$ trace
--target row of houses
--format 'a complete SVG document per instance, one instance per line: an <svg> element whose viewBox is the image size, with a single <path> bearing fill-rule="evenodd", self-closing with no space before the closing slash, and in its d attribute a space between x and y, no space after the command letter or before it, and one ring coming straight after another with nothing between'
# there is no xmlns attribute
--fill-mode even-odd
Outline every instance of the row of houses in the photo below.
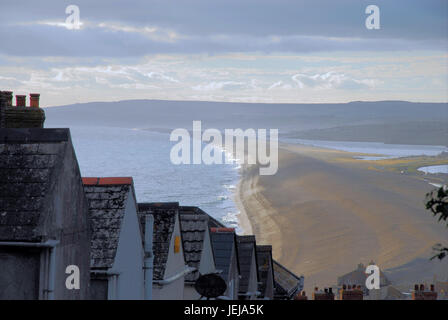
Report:
<svg viewBox="0 0 448 320"><path fill-rule="evenodd" d="M43 129L45 114L39 106L38 94L32 94L33 102L30 107L25 106L22 95L17 106L12 106L12 92L0 92L0 299L203 299L194 286L202 275L216 274L227 284L219 299L292 299L303 287L303 276L299 277L272 259L272 247L268 245L257 245L255 236L238 234L197 207L182 206L177 203L138 203L132 177L81 177L69 129Z"/></svg>

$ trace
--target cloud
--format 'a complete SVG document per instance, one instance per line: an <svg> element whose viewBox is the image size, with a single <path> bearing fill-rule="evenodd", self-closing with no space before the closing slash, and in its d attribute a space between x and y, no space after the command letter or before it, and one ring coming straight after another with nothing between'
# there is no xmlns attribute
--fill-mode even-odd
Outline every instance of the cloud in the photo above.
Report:
<svg viewBox="0 0 448 320"><path fill-rule="evenodd" d="M223 90L227 90L242 89L240 88L245 87L248 85L244 82L228 81L223 81L219 82L211 81L213 82L202 84L200 84L192 87L193 90L200 91L211 91L225 89Z"/></svg>
<svg viewBox="0 0 448 320"><path fill-rule="evenodd" d="M354 89L362 89L373 88L377 82L376 80L372 79L356 79L348 76L342 73L338 73L330 71L326 73L309 75L305 74L294 74L291 78L297 85L301 89L306 87L310 88L323 89L343 89L347 90Z"/></svg>

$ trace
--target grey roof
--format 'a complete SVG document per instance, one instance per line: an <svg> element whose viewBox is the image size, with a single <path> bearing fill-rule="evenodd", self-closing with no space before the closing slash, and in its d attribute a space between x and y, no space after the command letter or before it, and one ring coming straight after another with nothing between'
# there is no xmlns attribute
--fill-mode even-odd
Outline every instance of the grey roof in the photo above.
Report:
<svg viewBox="0 0 448 320"><path fill-rule="evenodd" d="M92 227L91 250L91 268L111 268L113 264L118 246L121 228L126 209L126 203L130 192L133 192L132 185L126 184L94 185L84 185L85 194L89 201L89 215Z"/></svg>
<svg viewBox="0 0 448 320"><path fill-rule="evenodd" d="M48 230L44 230L44 224L51 221L50 215L52 207L49 203L54 196L53 190L60 175L65 154L68 147L72 147L69 129L43 129L39 128L17 129L4 129L0 130L0 241L44 241L48 234Z"/></svg>
<svg viewBox="0 0 448 320"><path fill-rule="evenodd" d="M205 233L208 232L208 216L200 214L195 214L185 213L180 209L180 223L184 255L186 264L191 267L199 269L202 253L204 246ZM185 277L185 281L190 282L196 281L199 276L199 272L197 271L187 274Z"/></svg>
<svg viewBox="0 0 448 320"><path fill-rule="evenodd" d="M220 228L225 227L223 228L227 227L222 223L208 214L198 207L194 206L181 206L179 207L180 213L199 214L204 215L208 217L208 220L209 228Z"/></svg>
<svg viewBox="0 0 448 320"><path fill-rule="evenodd" d="M215 266L217 270L221 270L223 272L220 274L227 282L229 279L229 271L231 266L232 258L232 252L235 248L235 255L238 260L238 253L236 245L236 236L234 232L213 232L212 230L211 235L212 246L215 259ZM238 269L239 267L239 263L237 263Z"/></svg>
<svg viewBox="0 0 448 320"><path fill-rule="evenodd" d="M358 264L357 269L346 274L342 276L338 277L338 285L344 285L342 284L351 285L361 285L361 287L365 288L365 282L368 275L365 273L366 267L362 263ZM386 286L390 284L390 282L383 272L380 271L380 285L382 286ZM374 265L374 262L369 263Z"/></svg>
<svg viewBox="0 0 448 320"><path fill-rule="evenodd" d="M251 271L253 254L255 254L255 262L257 265L256 247L256 243L255 236L251 235L247 235L245 236L237 236L237 241L239 262L240 266L241 278L239 284L239 292L243 293L247 292L249 284L250 272ZM258 280L258 266L256 266L257 278Z"/></svg>
<svg viewBox="0 0 448 320"><path fill-rule="evenodd" d="M138 213L141 226L143 239L144 239L145 214L152 214L154 218L153 247L154 261L153 280L163 280L165 272L169 251L169 247L175 225L176 215L178 215L179 205L176 201L171 203L138 203Z"/></svg>
<svg viewBox="0 0 448 320"><path fill-rule="evenodd" d="M271 279L274 279L273 269L272 254L272 245L257 245L256 247L257 253L258 271L261 283L259 289L261 293L261 297L264 297L267 285L268 276L270 272L272 276Z"/></svg>
<svg viewBox="0 0 448 320"><path fill-rule="evenodd" d="M277 298L282 297L289 299L292 298L295 293L299 290L300 286L301 279L292 272L285 267L273 259L274 279L275 291L275 295Z"/></svg>

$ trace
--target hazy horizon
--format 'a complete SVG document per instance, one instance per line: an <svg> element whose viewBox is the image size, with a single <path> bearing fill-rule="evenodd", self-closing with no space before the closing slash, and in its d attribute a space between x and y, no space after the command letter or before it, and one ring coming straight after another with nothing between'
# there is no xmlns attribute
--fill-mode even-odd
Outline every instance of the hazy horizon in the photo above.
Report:
<svg viewBox="0 0 448 320"><path fill-rule="evenodd" d="M395 100L417 102L448 102L448 20L446 15L448 2L438 0L420 1L395 1L379 0L374 3L379 9L378 29L366 28L367 7L372 4L368 0L352 1L273 1L199 0L189 2L179 1L175 3L176 10L172 10L172 5L161 1L132 0L123 4L117 2L80 0L75 4L79 10L79 28L71 28L69 14L65 12L69 3L49 0L30 3L20 0L6 0L1 3L0 18L0 87L18 94L41 93L41 106L52 106L101 101L119 101L133 99L274 103L343 103L353 101L372 101Z"/></svg>

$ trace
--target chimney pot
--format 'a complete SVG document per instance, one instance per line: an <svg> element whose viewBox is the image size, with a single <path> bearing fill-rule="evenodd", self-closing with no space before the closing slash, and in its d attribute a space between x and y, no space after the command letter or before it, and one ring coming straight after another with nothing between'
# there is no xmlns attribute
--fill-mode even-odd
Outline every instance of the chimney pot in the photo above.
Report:
<svg viewBox="0 0 448 320"><path fill-rule="evenodd" d="M8 107L12 107L13 93L12 91L3 91L3 95L4 105Z"/></svg>
<svg viewBox="0 0 448 320"><path fill-rule="evenodd" d="M344 283L342 287L343 289L344 290L347 288L345 284Z"/></svg>
<svg viewBox="0 0 448 320"><path fill-rule="evenodd" d="M330 294L334 293L332 291L332 287L330 287L329 289L328 287L328 291Z"/></svg>
<svg viewBox="0 0 448 320"><path fill-rule="evenodd" d="M414 290L417 291L419 291L419 285L417 284L414 285Z"/></svg>
<svg viewBox="0 0 448 320"><path fill-rule="evenodd" d="M19 107L25 107L26 105L26 95L16 95L16 106Z"/></svg>
<svg viewBox="0 0 448 320"><path fill-rule="evenodd" d="M420 284L420 291L424 291L425 289L424 285L422 284Z"/></svg>
<svg viewBox="0 0 448 320"><path fill-rule="evenodd" d="M316 287L315 286L314 291L318 291L318 287Z"/></svg>
<svg viewBox="0 0 448 320"><path fill-rule="evenodd" d="M39 100L40 94L38 93L30 93L30 107L34 107L39 108Z"/></svg>
<svg viewBox="0 0 448 320"><path fill-rule="evenodd" d="M435 290L434 284L431 284L430 287L431 292L434 292Z"/></svg>

